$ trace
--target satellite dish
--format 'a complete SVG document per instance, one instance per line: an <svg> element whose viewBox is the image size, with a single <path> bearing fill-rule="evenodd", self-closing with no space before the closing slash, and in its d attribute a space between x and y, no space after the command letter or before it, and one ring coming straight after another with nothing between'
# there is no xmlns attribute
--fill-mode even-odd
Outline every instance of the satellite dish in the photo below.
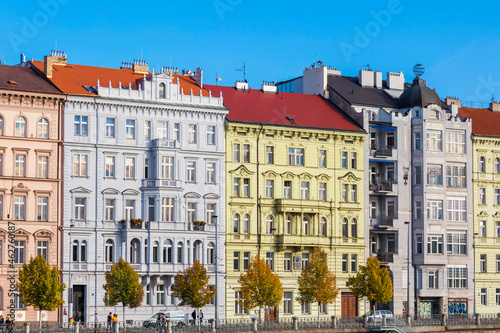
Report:
<svg viewBox="0 0 500 333"><path fill-rule="evenodd" d="M421 64L416 64L413 69L414 74L418 77L421 77L425 72L425 67Z"/></svg>

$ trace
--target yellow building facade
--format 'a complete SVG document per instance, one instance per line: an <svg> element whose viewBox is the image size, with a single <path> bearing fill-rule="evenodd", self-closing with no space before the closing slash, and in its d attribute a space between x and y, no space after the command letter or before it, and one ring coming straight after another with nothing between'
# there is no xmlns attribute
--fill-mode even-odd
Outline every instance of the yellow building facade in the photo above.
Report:
<svg viewBox="0 0 500 333"><path fill-rule="evenodd" d="M300 122L288 125L231 120L231 105L225 103L230 111L226 125L226 305L226 319L247 318L258 313L258 308L246 312L238 303L241 298L238 279L245 271L252 257L258 255L266 260L280 277L284 291L283 302L275 309L271 310L271 317L283 319L295 316L316 318L320 310L322 316L360 315L364 313L364 304L357 301L345 286L347 278L356 273L359 264L365 263L364 190L363 150L366 133L360 130L334 130L300 126ZM335 273L341 293L333 304L322 306L319 310L316 304L302 306L297 300L297 279L308 262L310 253L315 246L326 251L329 268ZM305 98L322 98L317 96L301 95Z"/></svg>

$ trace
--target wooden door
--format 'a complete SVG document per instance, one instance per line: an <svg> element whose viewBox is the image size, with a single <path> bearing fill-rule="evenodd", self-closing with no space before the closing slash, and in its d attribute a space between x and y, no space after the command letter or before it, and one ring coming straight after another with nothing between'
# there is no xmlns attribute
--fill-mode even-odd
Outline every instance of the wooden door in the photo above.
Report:
<svg viewBox="0 0 500 333"><path fill-rule="evenodd" d="M341 314L343 318L350 317L355 317L358 315L357 312L357 299L354 295L354 294L346 292L342 292L341 295Z"/></svg>

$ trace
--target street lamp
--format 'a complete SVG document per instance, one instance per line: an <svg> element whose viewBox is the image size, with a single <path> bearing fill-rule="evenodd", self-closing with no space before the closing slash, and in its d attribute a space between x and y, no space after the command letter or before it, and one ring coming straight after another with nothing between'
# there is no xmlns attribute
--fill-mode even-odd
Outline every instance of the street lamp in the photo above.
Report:
<svg viewBox="0 0 500 333"><path fill-rule="evenodd" d="M73 317L73 295L72 284L71 269L73 245L72 242L72 228L74 228L74 224L70 224L69 235L70 250L69 257L69 287L68 291L69 297L68 316L68 320L69 322L69 318Z"/></svg>
<svg viewBox="0 0 500 333"><path fill-rule="evenodd" d="M218 296L219 298L218 291L218 227L217 220L218 216L216 215L212 215L212 220L215 226L215 318L216 324L218 321Z"/></svg>
<svg viewBox="0 0 500 333"><path fill-rule="evenodd" d="M473 286L474 292L473 290L474 296L473 295L474 308L474 318L476 315L476 252L475 239L478 234L479 233L473 233L473 264L474 268L473 269L473 273L474 277L473 278Z"/></svg>
<svg viewBox="0 0 500 333"><path fill-rule="evenodd" d="M410 222L405 220L404 225L405 223L408 227L407 250L408 248L407 255L407 304L406 308L407 312L407 322L411 321L410 320L411 314L410 308L411 310L410 301L410 247L411 249L410 236L411 231L410 226Z"/></svg>
<svg viewBox="0 0 500 333"><path fill-rule="evenodd" d="M270 244L269 263L269 267L273 270L274 263L273 261L272 244L273 236L273 232L276 231L276 228L272 228L271 226L270 233ZM267 317L269 321L270 319L271 309L272 308L268 307L267 312Z"/></svg>

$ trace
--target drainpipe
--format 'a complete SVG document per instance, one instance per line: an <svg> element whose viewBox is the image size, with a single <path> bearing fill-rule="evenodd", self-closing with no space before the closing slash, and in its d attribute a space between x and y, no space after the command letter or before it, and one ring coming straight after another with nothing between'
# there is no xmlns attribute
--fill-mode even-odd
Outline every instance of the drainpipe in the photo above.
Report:
<svg viewBox="0 0 500 333"><path fill-rule="evenodd" d="M98 250L97 252L98 237L97 226L98 220L97 222L98 214L98 178L97 174L99 169L99 155L98 151L99 139L99 105L97 104L97 100L94 96L94 104L96 107L96 142L95 146L96 152L96 159L95 163L96 165L95 175L95 231L94 229L95 235L95 252L94 275L95 284L94 297L94 305L95 311L93 312L98 312L97 309L97 256Z"/></svg>
<svg viewBox="0 0 500 333"><path fill-rule="evenodd" d="M257 204L257 225L258 231L257 229L258 235L258 256L260 257L262 238L261 216L261 211L260 188L260 184L259 180L260 176L260 162L259 157L260 135L261 135L263 128L263 124L261 124L259 130L257 138L257 149L256 153L257 159L257 180L256 184L257 188L256 190Z"/></svg>

